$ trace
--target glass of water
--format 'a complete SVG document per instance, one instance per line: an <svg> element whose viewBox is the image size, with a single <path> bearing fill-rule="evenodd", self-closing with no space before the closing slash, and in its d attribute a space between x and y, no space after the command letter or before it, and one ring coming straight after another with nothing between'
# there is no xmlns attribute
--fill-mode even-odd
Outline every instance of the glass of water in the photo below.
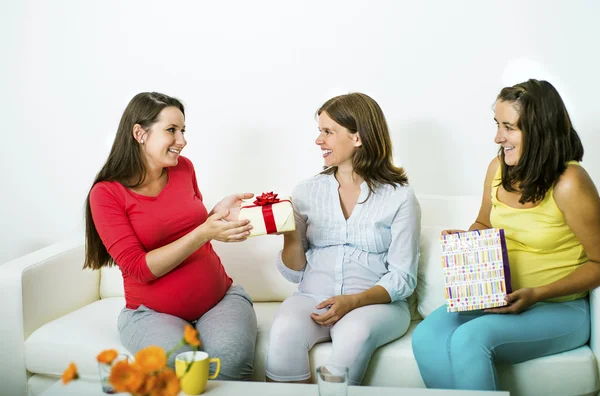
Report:
<svg viewBox="0 0 600 396"><path fill-rule="evenodd" d="M319 393L320 396L347 396L348 388L348 375L349 369L346 367L331 365L325 365L317 368L317 378Z"/></svg>
<svg viewBox="0 0 600 396"><path fill-rule="evenodd" d="M98 362L99 373L101 386L103 392L108 394L112 394L116 393L112 385L109 381L109 379L112 367L115 363L121 360L128 360L130 356L123 354L119 354L111 364L107 364Z"/></svg>

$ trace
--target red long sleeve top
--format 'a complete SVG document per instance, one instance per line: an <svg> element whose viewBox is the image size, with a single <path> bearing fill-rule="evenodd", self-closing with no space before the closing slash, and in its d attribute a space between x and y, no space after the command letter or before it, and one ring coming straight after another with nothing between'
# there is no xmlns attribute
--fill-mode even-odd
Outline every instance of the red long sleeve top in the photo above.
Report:
<svg viewBox="0 0 600 396"><path fill-rule="evenodd" d="M210 242L206 243L168 273L158 278L153 275L146 262L146 253L175 241L206 221L208 213L202 201L202 196L198 188L193 166L187 158L180 156L178 165L167 169L169 181L157 197L150 197L137 194L117 182L99 182L91 189L90 200L92 215L97 230L110 255L122 271L127 309L136 309L142 304L158 312L169 314L191 321L199 318L221 300L232 283Z"/></svg>

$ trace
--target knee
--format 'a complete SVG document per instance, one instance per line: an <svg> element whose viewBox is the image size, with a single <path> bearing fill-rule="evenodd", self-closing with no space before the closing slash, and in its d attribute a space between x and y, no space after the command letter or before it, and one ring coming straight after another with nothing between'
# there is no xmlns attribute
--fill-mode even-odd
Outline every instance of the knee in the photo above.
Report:
<svg viewBox="0 0 600 396"><path fill-rule="evenodd" d="M274 368L278 371L290 365L290 362L296 362L306 360L308 361L309 344L308 346L305 341L295 336L297 333L287 331L275 332L272 331L269 342L267 357L267 370L271 372ZM287 373L288 370L284 369L282 370ZM295 372L296 370L291 370Z"/></svg>
<svg viewBox="0 0 600 396"><path fill-rule="evenodd" d="M486 332L473 326L463 325L456 329L450 338L448 347L450 355L453 361L457 361L461 359L465 359L470 360L472 355L477 355L482 353L491 356L490 343L486 334Z"/></svg>
<svg viewBox="0 0 600 396"><path fill-rule="evenodd" d="M211 348L215 351L214 356L220 358L221 364L220 372L217 379L222 380L249 380L253 372L254 368L255 350L257 334L256 325L242 329L238 329L219 336L212 339Z"/></svg>
<svg viewBox="0 0 600 396"><path fill-rule="evenodd" d="M292 349L285 347L270 345L267 356L266 367L266 374L269 379L276 381L302 381L311 377L308 353L307 349L299 348Z"/></svg>
<svg viewBox="0 0 600 396"><path fill-rule="evenodd" d="M346 331L345 334L338 334L334 342L337 343L341 339L344 344L350 344L354 349L357 345L362 350L368 350L372 352L376 349L376 338L373 333L370 327L365 325L361 323L358 323L351 327L351 331Z"/></svg>
<svg viewBox="0 0 600 396"><path fill-rule="evenodd" d="M266 365L267 376L271 379L277 381L301 381L310 378L309 360L308 356L309 346L306 341L296 336L298 332L272 332L269 343Z"/></svg>
<svg viewBox="0 0 600 396"><path fill-rule="evenodd" d="M219 374L216 379L221 380L234 380L238 381L243 380L249 380L254 370L254 344L250 347L240 345L236 348L228 349L215 356L219 358L221 363L221 366Z"/></svg>
<svg viewBox="0 0 600 396"><path fill-rule="evenodd" d="M252 331L242 332L234 332L222 333L209 339L204 344L205 351L212 357L220 358L220 370L216 379L221 380L246 380L250 379L254 369L255 346L256 340L256 332ZM211 373L213 367L211 365Z"/></svg>

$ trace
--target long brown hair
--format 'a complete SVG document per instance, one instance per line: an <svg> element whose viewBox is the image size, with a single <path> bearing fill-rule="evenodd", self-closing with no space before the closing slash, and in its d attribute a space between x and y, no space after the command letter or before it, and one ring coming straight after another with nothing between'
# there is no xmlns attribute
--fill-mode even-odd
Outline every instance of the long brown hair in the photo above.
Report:
<svg viewBox="0 0 600 396"><path fill-rule="evenodd" d="M369 187L370 193L374 193L377 186L383 184L390 184L395 188L397 184L403 186L408 184L408 179L404 169L394 165L392 144L386 119L380 107L375 100L363 93L352 93L332 98L325 102L317 111L317 116L323 112L327 113L332 120L349 130L353 134L358 133L363 145L354 152L352 159L353 171L364 179ZM332 175L337 171L337 167L327 167L320 173Z"/></svg>
<svg viewBox="0 0 600 396"><path fill-rule="evenodd" d="M531 79L525 82L509 87L503 88L498 96L497 100L512 104L519 114L517 126L522 131L522 143L521 156L517 164L513 166L509 166L504 162L504 151L500 148L499 153L502 169L502 185L505 190L511 192L517 192L521 194L520 203L537 202L543 199L548 191L558 180L565 170L569 160L581 161L584 153L583 146L579 137L573 126L565 105L557 90L548 82Z"/></svg>
<svg viewBox="0 0 600 396"><path fill-rule="evenodd" d="M111 149L108 158L93 182L92 187L101 181L116 181L130 188L138 187L144 182L146 175L146 170L143 163L139 145L133 135L133 128L138 123L145 131L158 121L159 114L165 107L176 107L185 115L184 106L179 100L157 92L143 92L133 97L124 111ZM101 240L94 223L90 206L91 187L85 202L86 232L86 247L84 268L99 269L104 266L110 266L115 263Z"/></svg>

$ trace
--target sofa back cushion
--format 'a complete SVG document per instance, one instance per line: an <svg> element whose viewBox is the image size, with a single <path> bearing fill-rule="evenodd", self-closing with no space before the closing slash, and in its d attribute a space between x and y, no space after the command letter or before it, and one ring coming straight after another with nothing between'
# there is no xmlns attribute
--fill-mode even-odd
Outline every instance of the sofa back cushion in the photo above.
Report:
<svg viewBox="0 0 600 396"><path fill-rule="evenodd" d="M251 238L242 243L229 243L213 242L213 246L220 258L227 272L236 284L242 285L255 302L277 302L282 301L297 290L297 285L286 280L279 272L276 267L276 258L283 245L283 235L267 235Z"/></svg>
<svg viewBox="0 0 600 396"><path fill-rule="evenodd" d="M418 311L423 318L444 303L443 284L440 261L439 238L441 230L448 228L467 228L473 223L479 210L480 198L471 196L455 197L424 195L417 195L422 212L421 252L416 293ZM243 243L230 243L212 242L214 248L220 257L225 269L234 282L243 286L253 299L258 302L282 301L296 290L298 286L285 280L276 269L275 263L277 255L283 244L283 236L270 235L251 238ZM100 292L102 298L124 296L123 281L118 267L102 268Z"/></svg>
<svg viewBox="0 0 600 396"><path fill-rule="evenodd" d="M100 296L103 300L105 298L118 297L124 297L124 291L123 280L121 272L118 266L114 265L116 266L110 267L105 267L101 268L100 273Z"/></svg>

